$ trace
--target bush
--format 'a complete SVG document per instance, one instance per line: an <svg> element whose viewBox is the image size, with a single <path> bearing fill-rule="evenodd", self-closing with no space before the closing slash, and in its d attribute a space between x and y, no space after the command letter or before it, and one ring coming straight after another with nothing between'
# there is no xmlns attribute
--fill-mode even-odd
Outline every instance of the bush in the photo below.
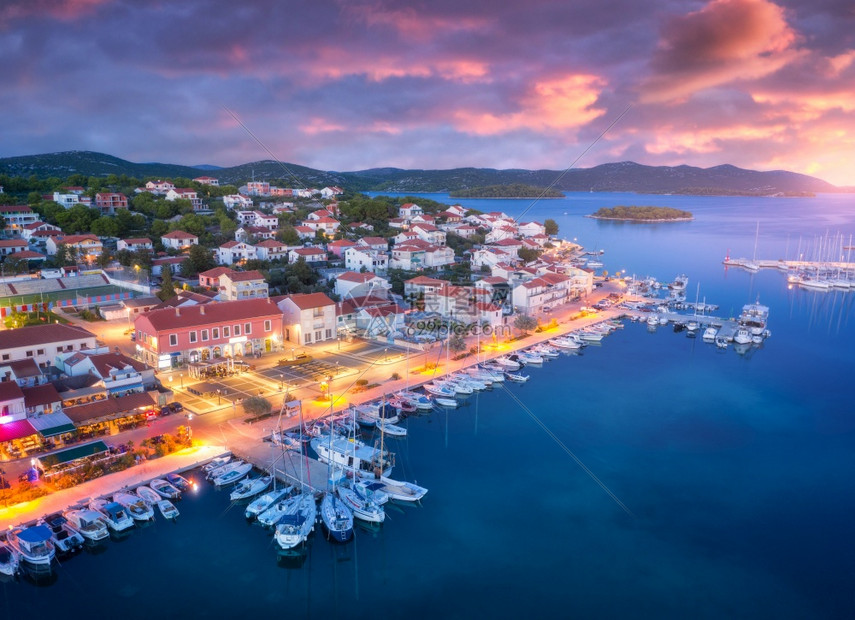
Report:
<svg viewBox="0 0 855 620"><path fill-rule="evenodd" d="M364 387L368 385L368 380L364 379L358 379L355 384L359 387Z"/></svg>
<svg viewBox="0 0 855 620"><path fill-rule="evenodd" d="M401 377L399 373L398 372L394 372L391 376L391 380L399 380Z"/></svg>

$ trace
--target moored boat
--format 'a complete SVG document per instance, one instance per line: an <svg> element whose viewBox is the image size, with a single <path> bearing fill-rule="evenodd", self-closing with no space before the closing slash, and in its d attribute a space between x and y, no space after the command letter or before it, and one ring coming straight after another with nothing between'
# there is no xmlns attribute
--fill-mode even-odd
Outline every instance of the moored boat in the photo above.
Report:
<svg viewBox="0 0 855 620"><path fill-rule="evenodd" d="M348 542L353 536L353 515L350 510L334 492L327 492L322 500L320 508L320 513L323 524L327 532L328 537L339 542Z"/></svg>
<svg viewBox="0 0 855 620"><path fill-rule="evenodd" d="M13 576L17 573L19 566L19 554L11 546L0 540L0 573L9 576Z"/></svg>
<svg viewBox="0 0 855 620"><path fill-rule="evenodd" d="M84 538L80 532L75 528L69 522L63 515L56 513L43 518L40 523L47 526L52 532L52 541L58 554L70 554L80 550L84 544Z"/></svg>
<svg viewBox="0 0 855 620"><path fill-rule="evenodd" d="M528 381L530 377L529 375L523 375L511 373L505 373L507 378L511 381L518 383L524 383Z"/></svg>
<svg viewBox="0 0 855 620"><path fill-rule="evenodd" d="M407 435L407 429L403 427L383 421L384 420L378 420L376 423L376 428L382 431L388 435L395 437L401 437Z"/></svg>
<svg viewBox="0 0 855 620"><path fill-rule="evenodd" d="M64 515L72 525L86 540L95 541L103 540L109 536L109 532L108 527L101 513L87 508L80 509L72 509L65 512Z"/></svg>
<svg viewBox="0 0 855 620"><path fill-rule="evenodd" d="M99 513L102 517L110 529L116 532L120 532L128 529L134 527L134 521L125 508L120 504L116 502L109 502L103 499L94 499L89 504L90 509Z"/></svg>
<svg viewBox="0 0 855 620"><path fill-rule="evenodd" d="M178 474L172 473L166 474L166 480L175 487L182 491L186 491L191 489L195 484L189 480Z"/></svg>
<svg viewBox="0 0 855 620"><path fill-rule="evenodd" d="M32 525L34 526L12 528L7 535L7 541L14 551L26 562L34 566L46 567L50 565L56 554L56 549L52 539L51 529L45 525Z"/></svg>
<svg viewBox="0 0 855 620"><path fill-rule="evenodd" d="M232 454L228 454L223 456L217 457L211 460L210 462L203 466L203 471L207 473L224 465L230 462L232 458Z"/></svg>
<svg viewBox="0 0 855 620"><path fill-rule="evenodd" d="M435 403L441 407L450 408L456 408L459 404L457 400L452 398L435 398Z"/></svg>
<svg viewBox="0 0 855 620"><path fill-rule="evenodd" d="M305 541L314 529L314 525L317 518L317 508L314 497L311 493L305 492L294 498L294 507L293 512L283 515L276 525L274 539L280 548L287 550L296 547Z"/></svg>
<svg viewBox="0 0 855 620"><path fill-rule="evenodd" d="M113 495L113 501L123 506L134 520L139 521L146 521L154 519L154 512L151 506L147 505L140 497L135 494L121 492Z"/></svg>
<svg viewBox="0 0 855 620"><path fill-rule="evenodd" d="M267 489L270 485L273 479L272 475L266 475L257 478L249 479L243 481L234 488L230 494L230 500L235 501L251 498Z"/></svg>
<svg viewBox="0 0 855 620"><path fill-rule="evenodd" d="M284 499L291 491L293 487L287 485L286 487L270 491L253 500L247 507L245 511L245 516L248 520L254 518L265 511L278 501Z"/></svg>
<svg viewBox="0 0 855 620"><path fill-rule="evenodd" d="M149 487L143 485L136 488L135 493L144 501L151 506L156 505L162 498L159 494Z"/></svg>
<svg viewBox="0 0 855 620"><path fill-rule="evenodd" d="M214 478L213 482L215 486L223 486L237 482L249 474L253 467L251 463L242 463L242 464Z"/></svg>
<svg viewBox="0 0 855 620"><path fill-rule="evenodd" d="M338 486L336 490L340 499L350 510L355 518L372 523L382 523L385 519L385 512L383 508L366 497L361 495L353 489L341 486Z"/></svg>
<svg viewBox="0 0 855 620"><path fill-rule="evenodd" d="M172 502L167 499L162 499L157 502L157 506L160 512L164 518L169 519L176 519L180 514L178 510Z"/></svg>
<svg viewBox="0 0 855 620"><path fill-rule="evenodd" d="M407 502L414 502L423 498L429 490L414 483L394 480L383 475L379 481L383 485L379 489L386 493L390 499Z"/></svg>

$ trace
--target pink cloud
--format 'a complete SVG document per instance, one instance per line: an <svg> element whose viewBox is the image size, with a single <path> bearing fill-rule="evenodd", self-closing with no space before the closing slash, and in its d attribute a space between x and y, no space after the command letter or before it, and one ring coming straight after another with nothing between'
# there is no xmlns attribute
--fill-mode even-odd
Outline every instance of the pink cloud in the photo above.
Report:
<svg viewBox="0 0 855 620"><path fill-rule="evenodd" d="M360 21L370 27L388 27L396 31L405 38L423 43L449 33L464 31L472 32L480 29L491 23L487 16L459 16L431 14L427 11L418 11L412 7L394 8L384 7L380 2L369 4L351 4L343 6L343 11L355 20Z"/></svg>
<svg viewBox="0 0 855 620"><path fill-rule="evenodd" d="M47 15L54 18L65 20L72 20L89 14L100 5L112 2L112 0L5 0L0 6L0 23L32 16L42 16Z"/></svg>

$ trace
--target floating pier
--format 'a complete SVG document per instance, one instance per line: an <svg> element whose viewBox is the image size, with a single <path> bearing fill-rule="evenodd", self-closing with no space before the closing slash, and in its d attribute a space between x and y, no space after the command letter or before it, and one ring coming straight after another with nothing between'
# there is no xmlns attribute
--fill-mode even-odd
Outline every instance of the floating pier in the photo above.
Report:
<svg viewBox="0 0 855 620"><path fill-rule="evenodd" d="M328 466L313 458L306 456L301 456L297 451L283 448L268 442L254 442L241 445L231 451L235 456L254 465L258 469L270 471L279 482L300 487L300 469L302 461L303 473L303 487L314 492L322 491L327 488L328 472Z"/></svg>

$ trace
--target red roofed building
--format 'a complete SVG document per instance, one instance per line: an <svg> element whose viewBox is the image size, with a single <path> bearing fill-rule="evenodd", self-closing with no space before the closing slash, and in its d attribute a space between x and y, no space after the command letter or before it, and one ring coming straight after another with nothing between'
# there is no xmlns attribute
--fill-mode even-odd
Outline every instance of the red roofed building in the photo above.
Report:
<svg viewBox="0 0 855 620"><path fill-rule="evenodd" d="M306 263L312 263L323 262L327 260L327 253L324 249L316 247L309 247L307 248L298 248L290 250L288 254L289 263L293 263L298 261L301 257Z"/></svg>
<svg viewBox="0 0 855 620"><path fill-rule="evenodd" d="M263 274L259 271L255 270L250 271L226 273L220 276L220 283L223 291L222 295L225 299L230 301L255 298L268 298L268 285Z"/></svg>
<svg viewBox="0 0 855 620"><path fill-rule="evenodd" d="M199 285L203 287L221 289L220 277L225 274L234 273L230 267L220 266L198 274L199 281Z"/></svg>
<svg viewBox="0 0 855 620"><path fill-rule="evenodd" d="M52 236L47 239L45 246L47 255L56 255L59 245L65 245L77 260L90 263L100 256L103 250L102 244L98 237L93 234L86 234L82 235Z"/></svg>
<svg viewBox="0 0 855 620"><path fill-rule="evenodd" d="M128 199L123 193L96 193L95 198L95 206L101 210L102 214L115 214L117 209L128 209Z"/></svg>
<svg viewBox="0 0 855 620"><path fill-rule="evenodd" d="M341 239L339 240L332 241L327 244L327 250L342 259L345 251L350 248L356 247L358 243L345 239Z"/></svg>
<svg viewBox="0 0 855 620"><path fill-rule="evenodd" d="M219 181L217 178L206 176L203 176L192 179L193 181L204 185L215 186L219 186Z"/></svg>
<svg viewBox="0 0 855 620"><path fill-rule="evenodd" d="M391 286L387 280L370 272L361 273L353 271L349 271L337 276L335 283L335 293L343 299L349 297L357 297L372 294L386 298Z"/></svg>
<svg viewBox="0 0 855 620"><path fill-rule="evenodd" d="M177 230L166 234L161 237L161 241L165 247L175 249L180 249L188 247L192 245L198 245L198 237L180 230Z"/></svg>
<svg viewBox="0 0 855 620"><path fill-rule="evenodd" d="M2 239L0 242L0 256L7 256L11 254L28 250L29 246L26 240L19 239Z"/></svg>
<svg viewBox="0 0 855 620"><path fill-rule="evenodd" d="M249 299L154 310L134 320L137 337L137 345L144 362L159 369L168 369L182 361L196 362L221 357L237 357L254 353L277 350L281 347L282 311L268 299Z"/></svg>
<svg viewBox="0 0 855 620"><path fill-rule="evenodd" d="M283 314L284 339L295 344L304 345L336 339L336 304L323 293L311 293L290 295L281 300L278 305Z"/></svg>
<svg viewBox="0 0 855 620"><path fill-rule="evenodd" d="M31 207L24 205L0 205L0 213L3 217L5 222L5 231L8 236L21 236L21 231L25 225L39 221L39 215L32 211Z"/></svg>
<svg viewBox="0 0 855 620"><path fill-rule="evenodd" d="M153 244L151 240L147 238L132 238L130 239L122 239L117 242L117 251L126 250L130 251L147 250L153 250Z"/></svg>

